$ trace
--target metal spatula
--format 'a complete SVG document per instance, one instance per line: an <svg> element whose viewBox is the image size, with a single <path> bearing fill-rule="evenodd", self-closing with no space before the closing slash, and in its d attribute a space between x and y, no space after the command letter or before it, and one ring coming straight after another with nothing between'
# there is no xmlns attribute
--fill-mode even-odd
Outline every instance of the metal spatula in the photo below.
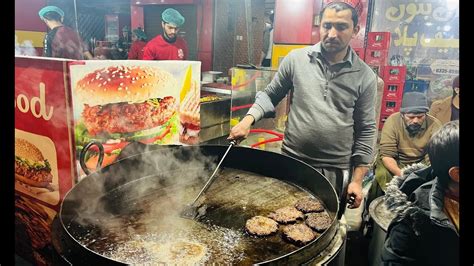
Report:
<svg viewBox="0 0 474 266"><path fill-rule="evenodd" d="M232 147L232 146L236 145L236 141L232 140L226 151L221 159L218 164L211 176L206 183L192 203L188 204L183 211L180 216L184 218L193 219L197 216L198 212L198 207L200 206L196 206L196 204L201 196L206 192L214 180L216 176L216 174L225 158L228 153Z"/></svg>

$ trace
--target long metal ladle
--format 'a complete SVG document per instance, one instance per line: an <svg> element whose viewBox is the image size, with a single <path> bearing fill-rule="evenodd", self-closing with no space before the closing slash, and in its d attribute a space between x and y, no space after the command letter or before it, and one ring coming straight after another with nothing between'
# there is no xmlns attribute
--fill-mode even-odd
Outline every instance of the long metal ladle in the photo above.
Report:
<svg viewBox="0 0 474 266"><path fill-rule="evenodd" d="M192 203L187 205L184 210L181 214L180 216L184 218L193 219L197 216L198 212L197 210L199 206L196 206L196 202L198 202L199 198L206 192L212 183L215 179L217 171L219 170L220 166L226 157L226 156L232 147L238 143L234 140L232 140L226 151L209 179L196 197L192 202Z"/></svg>

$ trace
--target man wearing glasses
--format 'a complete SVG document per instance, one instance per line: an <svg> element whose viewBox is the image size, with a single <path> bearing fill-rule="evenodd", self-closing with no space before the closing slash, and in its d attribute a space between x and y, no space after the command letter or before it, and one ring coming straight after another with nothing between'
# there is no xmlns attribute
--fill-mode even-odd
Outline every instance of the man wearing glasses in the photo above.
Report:
<svg viewBox="0 0 474 266"><path fill-rule="evenodd" d="M163 33L148 42L144 49L143 60L186 60L188 57L188 48L184 39L177 36L181 26L185 23L185 18L176 10L172 8L168 8L162 12L162 23Z"/></svg>
<svg viewBox="0 0 474 266"><path fill-rule="evenodd" d="M375 169L375 179L369 192L368 203L375 198L384 194L388 182L395 176L402 176L401 169L406 166L422 162L429 164L425 148L431 137L442 125L440 121L427 113L429 110L426 95L419 92L410 92L404 94L400 111L389 116L384 124L381 135L379 153Z"/></svg>

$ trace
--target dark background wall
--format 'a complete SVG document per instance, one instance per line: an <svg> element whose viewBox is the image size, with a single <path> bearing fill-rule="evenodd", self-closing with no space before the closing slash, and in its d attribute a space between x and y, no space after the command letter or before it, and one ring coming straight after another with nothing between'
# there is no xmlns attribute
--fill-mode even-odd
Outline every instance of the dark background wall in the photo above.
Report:
<svg viewBox="0 0 474 266"><path fill-rule="evenodd" d="M222 71L225 77L229 69L238 64L249 64L247 63L257 64L263 44L263 38L265 11L265 0L252 0L251 2L249 27L251 25L251 36L248 36L248 29L247 31L245 1L223 0L215 1L215 15L213 51L213 70ZM249 41L248 37L252 38L253 46L252 52L249 49ZM242 40L237 40L237 36L242 36ZM250 54L250 63L249 60L249 52Z"/></svg>
<svg viewBox="0 0 474 266"><path fill-rule="evenodd" d="M105 36L105 15L110 11L105 7L101 8L101 6L94 6L92 2L84 1L76 1L77 17L77 25L79 33L84 42L89 46L89 50L92 51L92 47L91 39L94 38L97 40L104 40ZM54 5L60 7L65 12L64 23L65 24L75 29L76 27L76 14L74 6L74 1L54 0L50 0L46 2L49 5ZM127 11L124 8L122 12ZM120 6L118 2L116 6Z"/></svg>

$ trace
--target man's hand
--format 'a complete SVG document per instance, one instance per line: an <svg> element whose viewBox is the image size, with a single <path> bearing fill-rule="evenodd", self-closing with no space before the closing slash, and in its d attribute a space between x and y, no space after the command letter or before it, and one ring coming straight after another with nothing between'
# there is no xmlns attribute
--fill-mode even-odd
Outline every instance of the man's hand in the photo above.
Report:
<svg viewBox="0 0 474 266"><path fill-rule="evenodd" d="M348 208L352 209L357 208L359 207L362 201L363 195L362 188L362 184L363 178L367 172L369 167L360 165L354 168L352 176L352 180L347 189L347 199L354 198L354 201L349 203Z"/></svg>
<svg viewBox="0 0 474 266"><path fill-rule="evenodd" d="M254 120L253 116L249 115L246 115L238 124L233 127L230 131L229 137L226 139L231 140L236 140L237 142L238 143L245 139L248 135L250 131L250 128Z"/></svg>
<svg viewBox="0 0 474 266"><path fill-rule="evenodd" d="M348 206L348 208L352 209L357 208L359 207L362 201L363 195L362 189L362 185L358 182L356 182L352 181L348 186L347 191L347 196L348 200L351 196L354 198L354 201L351 205L351 202Z"/></svg>

